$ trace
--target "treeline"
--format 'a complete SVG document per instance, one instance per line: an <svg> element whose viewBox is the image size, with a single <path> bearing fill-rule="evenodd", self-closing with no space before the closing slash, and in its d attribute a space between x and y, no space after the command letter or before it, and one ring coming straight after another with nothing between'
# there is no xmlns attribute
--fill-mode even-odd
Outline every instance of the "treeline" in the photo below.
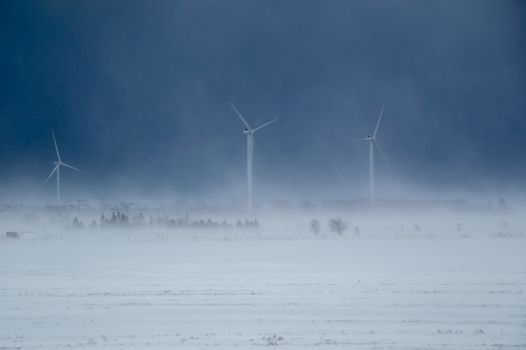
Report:
<svg viewBox="0 0 526 350"><path fill-rule="evenodd" d="M92 229L98 228L153 227L182 228L197 228L212 229L229 228L254 229L259 228L259 223L256 219L252 220L237 220L234 224L225 220L221 221L217 221L210 219L191 219L188 214L175 218L164 216L149 216L147 220L143 213L139 213L130 217L130 215L122 212L116 212L112 212L111 216L106 217L104 214L101 214L99 223L94 218L88 226ZM71 227L77 229L82 229L86 227L83 221L75 216L71 223Z"/></svg>

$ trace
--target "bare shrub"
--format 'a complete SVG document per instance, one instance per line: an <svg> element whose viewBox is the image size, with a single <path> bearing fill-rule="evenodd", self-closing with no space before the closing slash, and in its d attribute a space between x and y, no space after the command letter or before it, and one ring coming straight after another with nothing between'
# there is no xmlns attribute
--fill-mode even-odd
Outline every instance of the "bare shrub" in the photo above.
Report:
<svg viewBox="0 0 526 350"><path fill-rule="evenodd" d="M331 218L329 221L329 227L330 231L335 233L341 236L347 229L348 227L348 223L343 221L341 218Z"/></svg>
<svg viewBox="0 0 526 350"><path fill-rule="evenodd" d="M285 339L281 336L277 336L275 333L274 335L265 337L263 337L263 340L265 340L268 346L275 346L280 345L278 344L284 340Z"/></svg>
<svg viewBox="0 0 526 350"><path fill-rule="evenodd" d="M20 234L19 236L18 232L14 231L8 231L10 232L6 232L6 237L9 239L18 239L20 238Z"/></svg>
<svg viewBox="0 0 526 350"><path fill-rule="evenodd" d="M318 235L319 234L321 230L321 226L319 220L315 219L312 219L310 223L310 230L316 235Z"/></svg>

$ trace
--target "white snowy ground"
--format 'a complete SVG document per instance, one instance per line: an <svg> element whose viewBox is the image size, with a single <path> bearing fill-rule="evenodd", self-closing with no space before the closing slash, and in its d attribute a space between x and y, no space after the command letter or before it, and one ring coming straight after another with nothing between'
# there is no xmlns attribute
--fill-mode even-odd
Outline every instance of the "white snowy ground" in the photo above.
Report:
<svg viewBox="0 0 526 350"><path fill-rule="evenodd" d="M245 349L276 345L281 348L383 349L526 349L526 239L497 237L417 239L403 238L355 238L240 240L233 241L156 239L152 240L107 239L95 238L0 240L0 349L59 349L63 348L150 349L206 348L223 349Z"/></svg>

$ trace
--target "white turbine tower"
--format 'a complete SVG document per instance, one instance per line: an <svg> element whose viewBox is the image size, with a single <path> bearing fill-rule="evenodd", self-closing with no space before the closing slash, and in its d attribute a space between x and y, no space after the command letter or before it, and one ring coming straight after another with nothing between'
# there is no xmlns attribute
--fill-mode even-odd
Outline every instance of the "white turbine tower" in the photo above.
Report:
<svg viewBox="0 0 526 350"><path fill-rule="evenodd" d="M48 182L53 175L54 174L56 174L56 196L57 206L59 206L61 202L60 193L60 167L63 166L83 173L83 171L77 168L67 164L62 161L60 155L56 140L54 133L54 131L52 131L52 135L57 156L57 160L52 163L54 166L53 170L51 172L45 182L46 183Z"/></svg>
<svg viewBox="0 0 526 350"><path fill-rule="evenodd" d="M388 164L389 164L385 155L377 141L376 137L379 127L381 120L383 114L384 106L382 105L374 131L372 135L359 140L368 141L369 143L369 199L371 203L375 201L375 186L374 163L374 151L375 147L380 153L386 162Z"/></svg>
<svg viewBox="0 0 526 350"><path fill-rule="evenodd" d="M253 214L253 168L254 146L254 136L255 132L272 123L277 120L277 118L267 122L253 129L250 126L246 120L231 102L229 102L230 106L239 117L246 128L242 132L247 135L247 183L248 205L248 212L251 217Z"/></svg>

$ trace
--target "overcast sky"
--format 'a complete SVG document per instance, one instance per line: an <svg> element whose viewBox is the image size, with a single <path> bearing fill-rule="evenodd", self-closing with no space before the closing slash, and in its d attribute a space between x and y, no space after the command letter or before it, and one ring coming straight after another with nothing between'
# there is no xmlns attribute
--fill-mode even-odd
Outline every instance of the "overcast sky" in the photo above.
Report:
<svg viewBox="0 0 526 350"><path fill-rule="evenodd" d="M2 163L0 194L23 186L52 195L53 185L43 186L54 159L51 132L54 128L64 161L87 171L85 176L64 170L65 187L100 194L117 188L139 193L179 193L187 196L208 194L226 188L244 190L245 160L245 138L241 122L227 105L230 99L254 126L276 117L280 121L256 133L255 154L256 189L269 188L294 194L322 191L352 195L365 195L367 180L367 144L352 140L372 133L381 104L385 104L384 118L377 137L392 165L391 170L377 154L378 184L399 182L432 189L505 187L511 184L525 184L526 172L526 3L517 1L171 1L0 1L0 159Z"/></svg>

